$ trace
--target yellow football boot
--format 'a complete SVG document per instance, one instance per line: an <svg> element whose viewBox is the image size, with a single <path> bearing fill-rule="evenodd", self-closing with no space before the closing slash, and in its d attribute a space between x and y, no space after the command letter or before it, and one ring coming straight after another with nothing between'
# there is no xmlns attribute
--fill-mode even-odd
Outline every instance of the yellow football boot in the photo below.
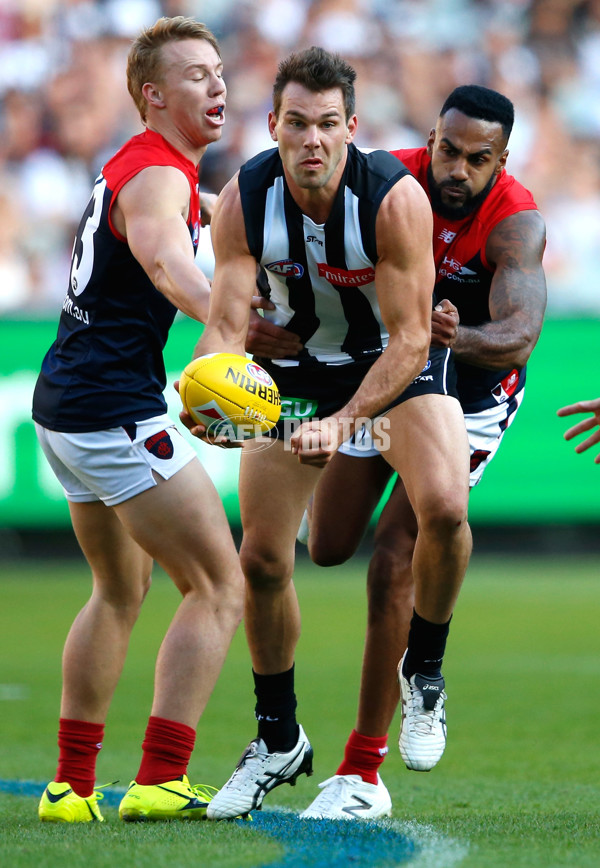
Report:
<svg viewBox="0 0 600 868"><path fill-rule="evenodd" d="M82 797L76 794L68 783L56 782L50 782L46 788L41 798L38 809L39 818L43 821L75 823L84 822L105 822L97 803L104 795L96 790L88 797Z"/></svg>
<svg viewBox="0 0 600 868"><path fill-rule="evenodd" d="M141 785L133 780L119 806L119 817L125 821L149 821L178 819L197 820L205 820L207 806L217 789L206 785L190 786L188 778L184 775L181 779L155 785Z"/></svg>

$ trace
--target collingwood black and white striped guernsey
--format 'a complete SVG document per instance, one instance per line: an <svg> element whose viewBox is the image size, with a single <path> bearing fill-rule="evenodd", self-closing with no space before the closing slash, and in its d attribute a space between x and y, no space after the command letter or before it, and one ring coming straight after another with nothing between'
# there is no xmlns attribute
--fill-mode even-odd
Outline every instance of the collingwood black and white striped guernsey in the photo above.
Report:
<svg viewBox="0 0 600 868"><path fill-rule="evenodd" d="M273 364L281 366L322 363L336 365L375 358L387 345L388 335L381 318L374 282L377 254L375 228L377 212L385 195L408 171L393 155L381 150L363 152L350 143L346 166L331 213L324 224L316 224L302 212L292 197L287 186L278 149L263 152L246 163L239 172L239 186L249 249L263 269L265 292L277 308L264 314L269 320L299 335L305 348L295 359L273 360Z"/></svg>

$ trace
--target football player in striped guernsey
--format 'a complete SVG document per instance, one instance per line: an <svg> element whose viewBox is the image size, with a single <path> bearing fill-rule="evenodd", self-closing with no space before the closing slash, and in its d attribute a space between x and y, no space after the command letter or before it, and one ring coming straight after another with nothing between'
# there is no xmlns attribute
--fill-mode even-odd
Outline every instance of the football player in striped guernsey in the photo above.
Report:
<svg viewBox="0 0 600 868"><path fill-rule="evenodd" d="M246 580L245 627L253 665L258 731L229 780L209 804L208 818L225 819L257 809L270 789L312 771L312 748L295 715L294 664L301 617L293 581L296 534L306 505L324 465L362 422L383 414L379 429L386 460L402 476L418 513L420 530L415 561L416 610L408 677L422 677L436 713L435 750L444 749L443 684L440 669L448 626L470 555L471 537L467 517L468 489L468 445L463 417L454 390L449 348L429 348L434 280L431 207L421 186L397 159L385 151L362 152L352 143L357 129L353 68L340 57L316 47L292 54L279 65L268 122L275 147L248 161L220 194L211 225L216 261L208 323L194 354L243 351L258 262L273 309L264 316L299 335L303 348L297 357L284 359L256 358L278 384L285 412L277 427L279 438L268 447L255 440L243 446L239 486L243 539L240 553ZM376 774L372 781L359 783L360 812L369 819L389 813L391 802L386 788ZM440 301L441 313L451 319L446 303ZM204 436L202 426L191 426L193 433Z"/></svg>

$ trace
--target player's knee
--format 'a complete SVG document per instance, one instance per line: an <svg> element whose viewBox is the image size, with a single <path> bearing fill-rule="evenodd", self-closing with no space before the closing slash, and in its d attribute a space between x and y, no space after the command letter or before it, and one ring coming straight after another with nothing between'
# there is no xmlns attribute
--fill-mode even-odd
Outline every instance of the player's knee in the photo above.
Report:
<svg viewBox="0 0 600 868"><path fill-rule="evenodd" d="M418 517L420 531L427 534L435 534L439 536L450 536L460 533L467 524L467 499L458 494L448 492L443 496L439 496L429 502Z"/></svg>
<svg viewBox="0 0 600 868"><path fill-rule="evenodd" d="M330 567L339 565L345 563L355 552L357 545L353 540L347 540L340 536L334 537L328 534L319 533L316 528L311 528L311 532L308 544L308 548L311 559L315 564L324 567Z"/></svg>
<svg viewBox="0 0 600 868"><path fill-rule="evenodd" d="M145 583L123 583L113 586L96 587L93 596L103 605L109 607L120 621L133 625L138 617L145 597L150 585L150 578Z"/></svg>
<svg viewBox="0 0 600 868"><path fill-rule="evenodd" d="M293 559L284 558L277 552L264 547L257 547L243 544L240 553L240 559L244 575L249 585L258 590L274 590L283 588L290 582L293 572Z"/></svg>

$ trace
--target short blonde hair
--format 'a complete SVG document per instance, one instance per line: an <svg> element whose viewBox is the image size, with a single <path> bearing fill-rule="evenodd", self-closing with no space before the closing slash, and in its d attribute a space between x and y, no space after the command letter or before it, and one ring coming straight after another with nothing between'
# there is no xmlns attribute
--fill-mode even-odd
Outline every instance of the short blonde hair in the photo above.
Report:
<svg viewBox="0 0 600 868"><path fill-rule="evenodd" d="M143 122L146 122L147 104L142 92L143 85L147 82L159 81L161 76L161 48L167 43L189 39L202 39L210 44L221 59L221 51L216 37L205 25L192 18L181 16L160 18L151 26L142 31L132 45L128 55L127 72L127 86Z"/></svg>

